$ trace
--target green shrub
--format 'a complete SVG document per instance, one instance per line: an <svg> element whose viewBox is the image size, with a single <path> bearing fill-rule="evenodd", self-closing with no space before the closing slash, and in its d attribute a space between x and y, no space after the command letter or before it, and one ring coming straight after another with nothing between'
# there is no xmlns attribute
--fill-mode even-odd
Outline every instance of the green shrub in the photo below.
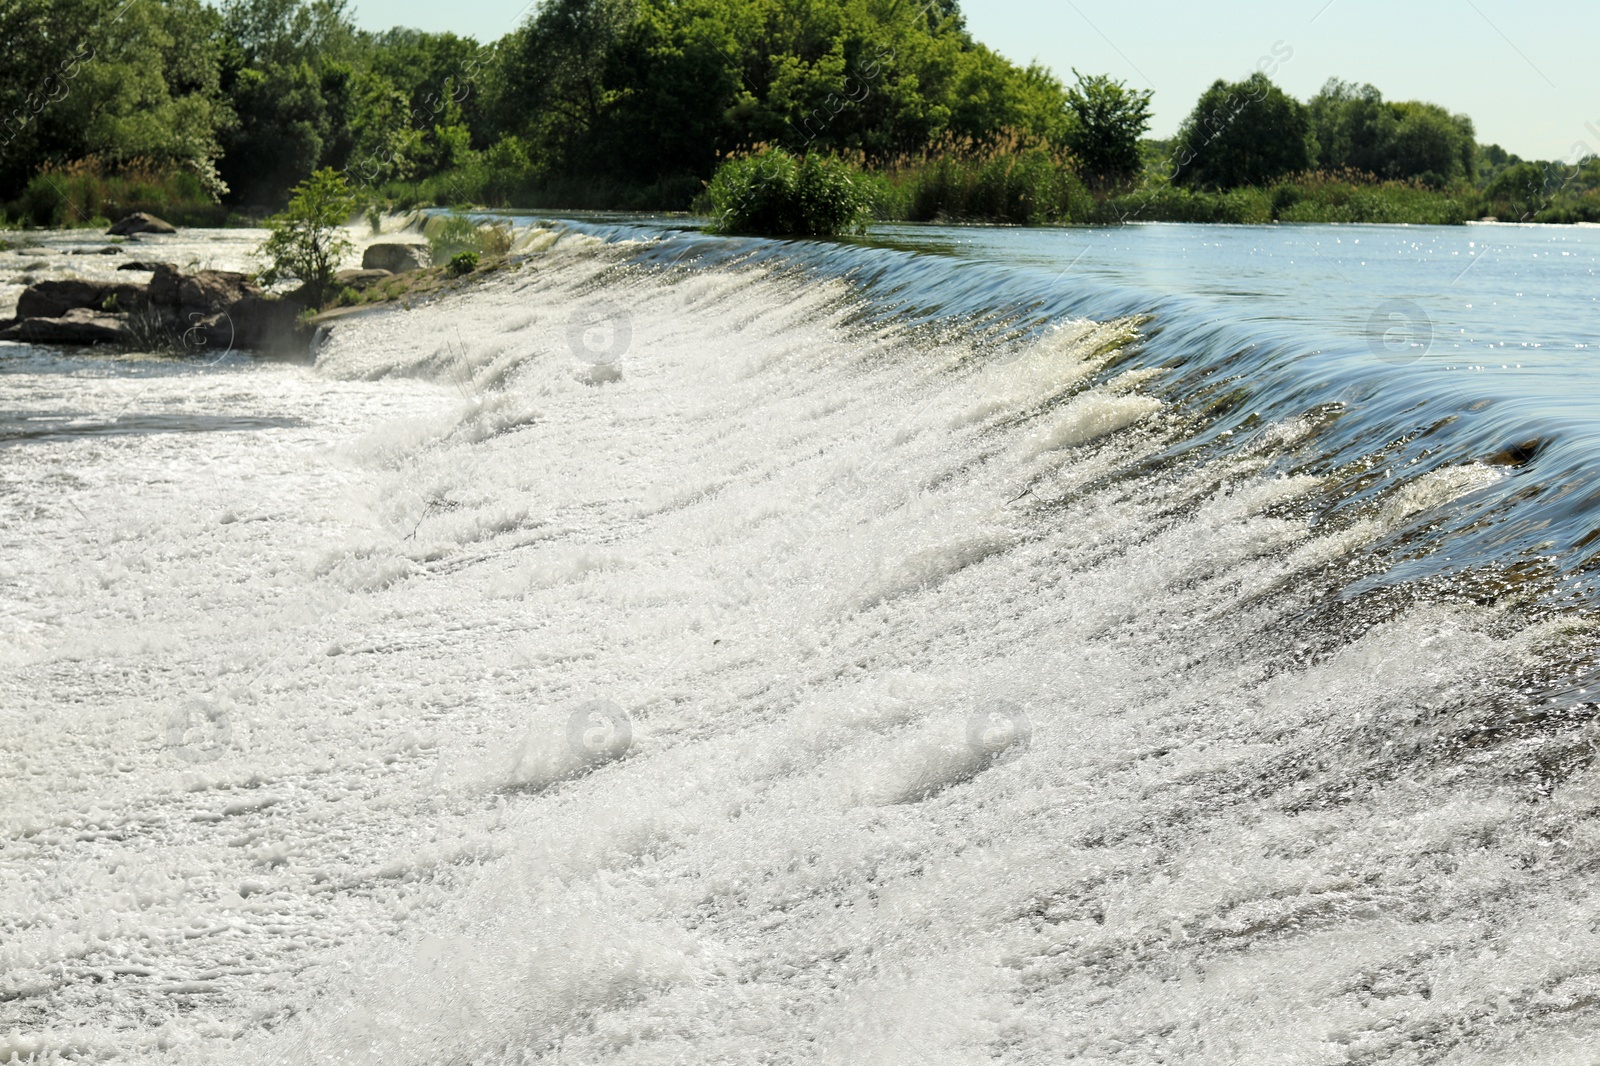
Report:
<svg viewBox="0 0 1600 1066"><path fill-rule="evenodd" d="M1087 221L1093 216L1096 205L1078 175L1071 157L1023 134L1005 131L980 144L967 140L947 139L916 155L891 160L884 174L878 208L879 217L924 221L942 220L1031 224Z"/></svg>
<svg viewBox="0 0 1600 1066"><path fill-rule="evenodd" d="M180 166L138 159L112 164L93 156L63 165L47 165L27 183L20 196L10 207L25 223L36 226L85 226L102 227L133 212L148 212L181 226L219 226L226 220L226 209L214 202L197 174Z"/></svg>
<svg viewBox="0 0 1600 1066"><path fill-rule="evenodd" d="M719 166L708 187L713 232L790 236L828 236L861 231L870 218L871 194L858 168L845 160L813 154L798 158L781 149L772 148L753 155L730 158Z"/></svg>
<svg viewBox="0 0 1600 1066"><path fill-rule="evenodd" d="M269 263L260 277L269 285L286 278L302 281L302 291L311 306L320 307L336 289L334 277L340 261L354 246L344 234L343 225L356 208L357 198L341 173L326 167L296 186L286 211L267 220L270 235L257 250Z"/></svg>
<svg viewBox="0 0 1600 1066"><path fill-rule="evenodd" d="M1286 222L1458 224L1470 217L1465 197L1430 187L1425 182L1378 181L1369 175L1347 170L1333 173L1315 172L1296 175L1276 185L1271 194L1273 217Z"/></svg>
<svg viewBox="0 0 1600 1066"><path fill-rule="evenodd" d="M476 254L503 255L510 251L514 236L508 223L482 225L463 215L437 215L428 219L423 230L430 243L434 263L444 262L460 252L472 252Z"/></svg>
<svg viewBox="0 0 1600 1066"><path fill-rule="evenodd" d="M460 215L436 215L426 221L422 230L430 242L434 262L444 262L457 252L478 250L477 226L471 219Z"/></svg>
<svg viewBox="0 0 1600 1066"><path fill-rule="evenodd" d="M1226 221L1221 195L1168 185L1158 185L1104 201L1096 211L1094 221L1105 223L1122 223L1158 221L1211 223Z"/></svg>
<svg viewBox="0 0 1600 1066"><path fill-rule="evenodd" d="M462 251L452 256L448 262L448 269L451 275L459 277L471 273L476 270L479 264L479 257L476 252L468 251Z"/></svg>

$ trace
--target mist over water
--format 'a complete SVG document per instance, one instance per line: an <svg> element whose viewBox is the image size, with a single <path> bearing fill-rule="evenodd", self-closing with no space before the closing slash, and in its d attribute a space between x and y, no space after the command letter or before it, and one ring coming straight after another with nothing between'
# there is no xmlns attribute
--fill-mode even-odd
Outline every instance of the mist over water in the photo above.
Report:
<svg viewBox="0 0 1600 1066"><path fill-rule="evenodd" d="M1154 278L1170 275L1162 235L906 230L879 247L735 241L596 222L530 231L523 266L437 302L340 324L309 366L226 361L153 376L143 363L53 366L8 348L6 385L33 409L101 421L108 410L214 419L203 431L16 436L0 444L4 587L0 811L0 1055L287 1063L1590 1062L1600 966L1586 543L1588 436L1571 411L1591 380L1576 362L1546 364L1569 384L1564 402L1505 391L1514 419L1441 379L1455 355L1385 363L1350 319L1366 298L1346 291L1324 312L1293 286L1230 303L1209 288L1112 277L1142 253ZM1228 227L1184 227L1225 263L1240 251ZM1060 272L1077 240L1133 242Z"/></svg>

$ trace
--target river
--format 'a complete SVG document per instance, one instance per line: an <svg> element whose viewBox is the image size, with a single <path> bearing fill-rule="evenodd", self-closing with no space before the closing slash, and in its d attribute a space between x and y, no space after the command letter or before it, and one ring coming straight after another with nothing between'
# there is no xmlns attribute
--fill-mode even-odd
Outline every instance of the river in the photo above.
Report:
<svg viewBox="0 0 1600 1066"><path fill-rule="evenodd" d="M185 359L0 349L0 1001L0 1055L202 1063L1506 1063L1590 1061L1600 990L1600 789L1593 720L1598 228L1136 225L1117 229L882 227L860 241L795 243L709 237L674 219L523 216L519 265L431 302L345 321L302 363L207 351ZM171 248L219 266L243 265L250 235L219 230ZM21 287L15 252L0 254L0 294Z"/></svg>

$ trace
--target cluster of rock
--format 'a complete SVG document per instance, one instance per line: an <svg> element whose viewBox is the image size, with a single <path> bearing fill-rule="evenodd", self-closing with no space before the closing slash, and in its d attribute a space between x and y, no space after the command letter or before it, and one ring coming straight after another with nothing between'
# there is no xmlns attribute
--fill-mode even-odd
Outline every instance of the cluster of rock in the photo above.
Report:
<svg viewBox="0 0 1600 1066"><path fill-rule="evenodd" d="M129 346L149 343L152 338L166 337L191 349L304 350L310 333L297 321L305 305L292 299L269 297L243 273L206 270L187 275L166 263L150 263L153 278L146 284L78 279L48 280L35 283L19 296L15 319L0 321L0 339L43 344L84 345L107 343Z"/></svg>
<svg viewBox="0 0 1600 1066"><path fill-rule="evenodd" d="M140 261L122 263L117 270L149 270L153 274L148 284L78 279L40 281L20 294L14 319L0 319L0 340L59 345L179 346L191 350L305 351L316 323L301 321L307 302L295 292L279 298L267 295L244 273L208 270L185 274L166 262ZM386 242L365 248L361 269L338 272L337 284L360 290L398 274L430 266L429 245L421 242ZM113 235L170 234L177 228L154 216L137 212L117 222L108 232ZM89 251L115 253L121 250L113 246Z"/></svg>

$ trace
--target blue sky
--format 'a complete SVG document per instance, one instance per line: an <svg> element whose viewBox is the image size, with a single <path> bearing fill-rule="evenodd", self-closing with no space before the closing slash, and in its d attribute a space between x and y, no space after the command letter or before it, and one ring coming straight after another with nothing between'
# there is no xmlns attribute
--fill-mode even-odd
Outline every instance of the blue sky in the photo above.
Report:
<svg viewBox="0 0 1600 1066"><path fill-rule="evenodd" d="M1600 12L1591 0L1388 0L1215 0L1203 4L1188 0L968 0L962 5L974 36L1015 61L1038 60L1068 79L1071 69L1112 74L1136 87L1155 89L1153 135L1170 135L1213 79L1244 77L1264 58L1275 65L1274 80L1302 100L1313 94L1329 76L1373 83L1390 99L1426 99L1473 116L1480 139L1530 158L1567 158L1578 144L1600 155L1600 66L1593 53ZM450 30L489 41L509 31L532 8L527 0L355 0L356 22L369 30L404 24L431 31Z"/></svg>

